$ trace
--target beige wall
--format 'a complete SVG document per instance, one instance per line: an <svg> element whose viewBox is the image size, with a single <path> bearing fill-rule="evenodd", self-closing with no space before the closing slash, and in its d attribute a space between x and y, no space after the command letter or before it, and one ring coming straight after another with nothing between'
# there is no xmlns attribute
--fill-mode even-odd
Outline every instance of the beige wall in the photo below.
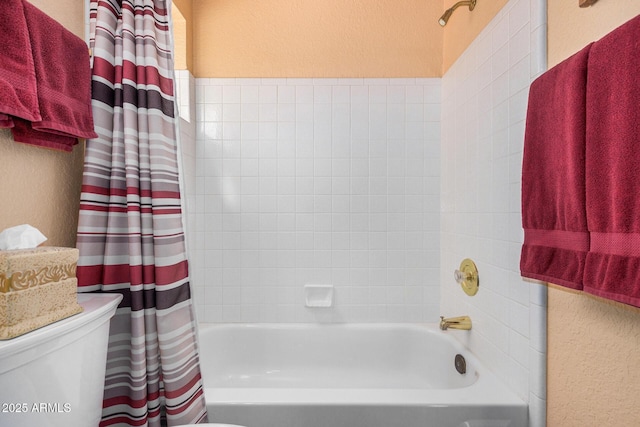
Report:
<svg viewBox="0 0 640 427"><path fill-rule="evenodd" d="M2 205L0 212L0 230L27 222L39 229L50 239L44 244L75 247L80 187L83 163L83 144L77 145L71 154L15 143L9 130L0 130L0 156L3 165L0 169L0 198ZM31 3L59 21L78 36L84 38L84 0L31 0Z"/></svg>
<svg viewBox="0 0 640 427"><path fill-rule="evenodd" d="M442 29L436 22L443 10L441 1L406 0L193 0L195 77L439 77L442 71Z"/></svg>
<svg viewBox="0 0 640 427"><path fill-rule="evenodd" d="M599 299L586 295L550 287L548 309L548 427L594 426L637 426L640 415L640 310L628 306ZM640 13L640 3L636 0L601 0L589 9L579 9L576 1L564 1L554 0L548 2L548 50L549 66L555 65L593 41Z"/></svg>
<svg viewBox="0 0 640 427"><path fill-rule="evenodd" d="M188 66L199 77L441 77L508 0L479 1L472 13L465 6L457 9L445 27L440 27L436 20L456 1L396 0L273 0L266 2L259 0L174 0L188 22L193 19L195 68Z"/></svg>
<svg viewBox="0 0 640 427"><path fill-rule="evenodd" d="M618 26L640 13L640 2L636 0L601 0L589 8L578 8L577 1L566 1L550 0L548 4L548 59L550 68L579 50L587 44L600 38Z"/></svg>
<svg viewBox="0 0 640 427"><path fill-rule="evenodd" d="M175 70L181 70L187 69L193 72L193 27L192 23L193 19L193 0L173 0L173 5L178 8L177 14L174 8L173 11L174 40L175 48Z"/></svg>

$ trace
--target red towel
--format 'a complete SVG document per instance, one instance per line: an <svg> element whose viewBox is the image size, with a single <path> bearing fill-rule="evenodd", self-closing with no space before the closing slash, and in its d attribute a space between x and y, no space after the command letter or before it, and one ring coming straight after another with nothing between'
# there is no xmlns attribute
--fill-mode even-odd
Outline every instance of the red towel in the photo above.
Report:
<svg viewBox="0 0 640 427"><path fill-rule="evenodd" d="M591 248L586 260L584 284L584 291L606 298L640 307L640 166L638 160L640 153L640 80L637 75L640 68L640 15L596 42L592 47L588 65L586 159L587 218L591 237Z"/></svg>
<svg viewBox="0 0 640 427"><path fill-rule="evenodd" d="M582 289L584 264L589 247L589 235L587 229L585 198L585 105L587 70L587 61L591 44L546 72L533 82L530 89L526 122L522 177L522 217L524 232L524 242L521 253L520 267L522 276L577 289Z"/></svg>
<svg viewBox="0 0 640 427"><path fill-rule="evenodd" d="M15 125L11 117L3 113L0 113L0 128L11 128Z"/></svg>
<svg viewBox="0 0 640 427"><path fill-rule="evenodd" d="M2 43L0 65L0 112L4 117L3 126L0 122L0 127L9 127L10 121L7 115L20 117L27 120L41 120L37 98L36 79L31 51L31 46L24 13L22 0L1 0L0 5L0 37Z"/></svg>
<svg viewBox="0 0 640 427"><path fill-rule="evenodd" d="M32 123L18 118L13 118L13 126L12 130L15 141L38 146L40 147L70 152L73 150L73 146L78 143L77 137L65 136L55 133L44 132L32 129Z"/></svg>
<svg viewBox="0 0 640 427"><path fill-rule="evenodd" d="M29 32L37 83L38 103L42 120L34 120L30 123L15 119L14 140L69 151L79 138L95 138L91 105L91 78L88 47L85 42L66 29L56 21L25 1L24 12Z"/></svg>

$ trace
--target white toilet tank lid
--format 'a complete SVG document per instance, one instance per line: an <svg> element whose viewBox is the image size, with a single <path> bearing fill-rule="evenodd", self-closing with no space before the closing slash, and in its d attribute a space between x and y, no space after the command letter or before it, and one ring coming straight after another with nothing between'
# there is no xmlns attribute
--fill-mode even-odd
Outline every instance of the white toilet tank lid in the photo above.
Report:
<svg viewBox="0 0 640 427"><path fill-rule="evenodd" d="M83 312L11 339L0 341L0 374L9 369L15 368L17 359L21 364L27 362L21 355L33 348L49 343L46 347L50 352L59 346L64 346L71 340L84 333L83 327L108 321L115 313L117 307L122 299L122 295L117 294L77 293L78 302L83 308Z"/></svg>

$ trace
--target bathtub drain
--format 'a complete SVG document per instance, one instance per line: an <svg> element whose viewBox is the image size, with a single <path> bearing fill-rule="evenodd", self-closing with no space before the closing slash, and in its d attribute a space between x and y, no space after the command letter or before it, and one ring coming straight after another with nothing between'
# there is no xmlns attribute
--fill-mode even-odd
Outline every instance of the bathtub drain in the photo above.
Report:
<svg viewBox="0 0 640 427"><path fill-rule="evenodd" d="M464 357L460 354L456 354L454 364L457 371L461 374L465 374L466 372L466 361Z"/></svg>

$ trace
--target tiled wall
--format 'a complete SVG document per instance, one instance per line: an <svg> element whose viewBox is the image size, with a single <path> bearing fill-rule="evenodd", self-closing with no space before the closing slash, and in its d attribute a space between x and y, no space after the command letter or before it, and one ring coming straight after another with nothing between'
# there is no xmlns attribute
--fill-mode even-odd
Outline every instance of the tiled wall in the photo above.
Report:
<svg viewBox="0 0 640 427"><path fill-rule="evenodd" d="M180 175L182 190L183 222L187 235L186 242L189 260L191 261L193 254L191 244L194 236L190 233L195 223L196 190L196 134L195 111L195 79L188 70L175 70L176 99L180 116L179 129L179 154L182 167Z"/></svg>
<svg viewBox="0 0 640 427"><path fill-rule="evenodd" d="M376 322L435 321L439 313L440 217L440 79L196 79L196 182L195 209L190 226L191 268L199 319L209 322L288 322L321 321ZM332 284L335 288L334 308L305 308L304 284Z"/></svg>
<svg viewBox="0 0 640 427"><path fill-rule="evenodd" d="M468 334L453 334L462 340L518 394L530 404L530 426L545 426L546 287L521 280L519 273L519 259L522 240L520 197L522 150L529 83L546 69L546 2L539 0L511 0L442 78L442 156L441 241L442 313L449 316L469 314L473 322L473 332ZM453 280L453 272L466 256L476 260L480 275L480 290L476 296L469 298Z"/></svg>

